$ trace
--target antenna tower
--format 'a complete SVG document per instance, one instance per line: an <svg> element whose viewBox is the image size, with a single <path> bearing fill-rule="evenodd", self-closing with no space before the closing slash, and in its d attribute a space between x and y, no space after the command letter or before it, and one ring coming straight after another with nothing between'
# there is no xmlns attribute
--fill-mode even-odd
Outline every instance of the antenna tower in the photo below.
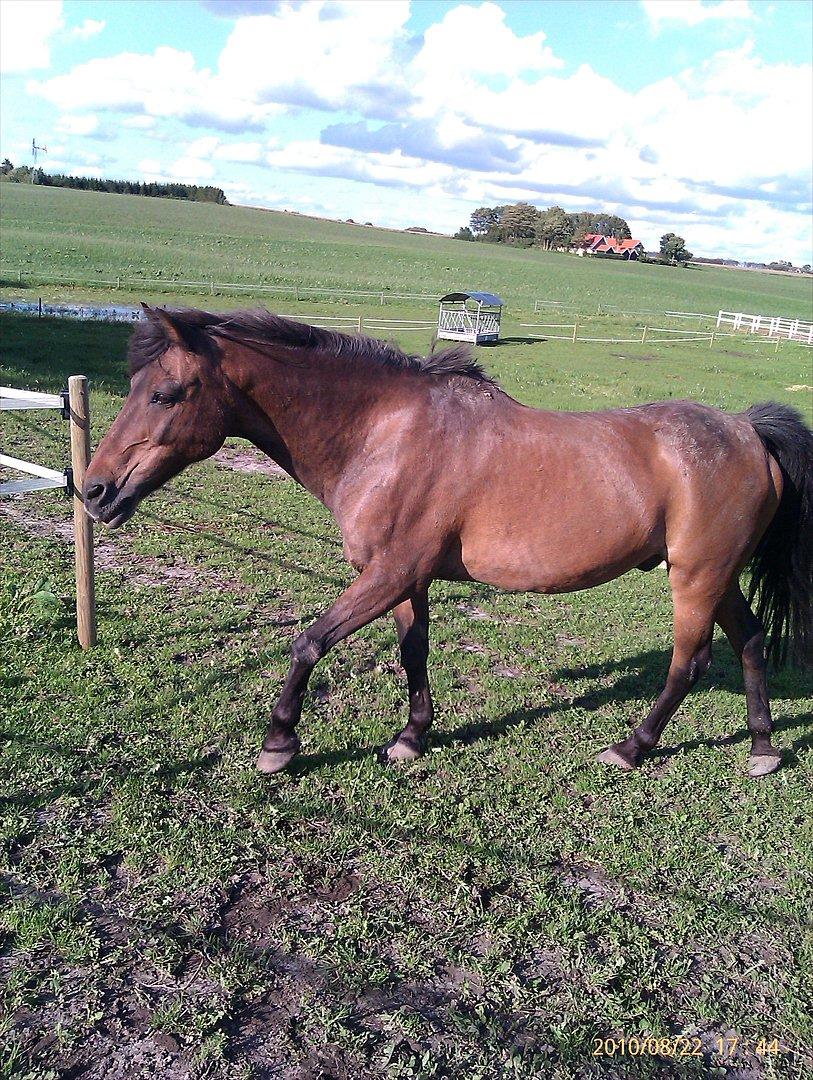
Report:
<svg viewBox="0 0 813 1080"><path fill-rule="evenodd" d="M35 139L32 139L32 155L33 159L32 182L33 184L37 167L38 153L47 153L47 147L38 145Z"/></svg>

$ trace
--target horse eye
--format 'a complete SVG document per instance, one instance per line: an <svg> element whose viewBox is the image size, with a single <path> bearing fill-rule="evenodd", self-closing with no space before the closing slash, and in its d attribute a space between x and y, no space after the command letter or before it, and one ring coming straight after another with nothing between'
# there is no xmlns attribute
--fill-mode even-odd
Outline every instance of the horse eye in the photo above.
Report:
<svg viewBox="0 0 813 1080"><path fill-rule="evenodd" d="M170 395L157 391L152 394L150 400L150 404L158 404L169 407L176 403L175 399Z"/></svg>

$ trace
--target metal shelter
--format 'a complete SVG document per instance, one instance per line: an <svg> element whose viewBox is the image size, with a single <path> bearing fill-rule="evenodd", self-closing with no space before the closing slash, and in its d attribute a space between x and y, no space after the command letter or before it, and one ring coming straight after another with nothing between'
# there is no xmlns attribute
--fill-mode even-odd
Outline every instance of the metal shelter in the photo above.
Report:
<svg viewBox="0 0 813 1080"><path fill-rule="evenodd" d="M437 334L438 339L460 340L477 344L499 340L503 300L497 295L485 292L451 292L440 299Z"/></svg>

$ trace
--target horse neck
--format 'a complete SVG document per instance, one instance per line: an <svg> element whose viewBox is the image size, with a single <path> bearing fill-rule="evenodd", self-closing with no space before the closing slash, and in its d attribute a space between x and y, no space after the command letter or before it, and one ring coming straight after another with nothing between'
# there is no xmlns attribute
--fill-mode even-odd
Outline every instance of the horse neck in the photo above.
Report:
<svg viewBox="0 0 813 1080"><path fill-rule="evenodd" d="M238 393L233 435L248 439L271 457L320 500L330 505L332 492L351 461L359 452L370 423L370 413L381 400L382 383L392 385L392 374L382 369L366 370L323 353L315 354L313 350L270 346L262 354L247 346L231 343L223 350L222 369Z"/></svg>

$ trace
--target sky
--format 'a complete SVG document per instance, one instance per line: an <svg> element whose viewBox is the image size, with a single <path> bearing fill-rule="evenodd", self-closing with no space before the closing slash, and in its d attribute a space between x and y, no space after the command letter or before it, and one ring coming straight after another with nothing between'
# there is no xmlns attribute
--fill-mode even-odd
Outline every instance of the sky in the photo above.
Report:
<svg viewBox="0 0 813 1080"><path fill-rule="evenodd" d="M648 250L656 249L662 232L677 232L696 255L813 263L813 3L809 0L490 0L463 3L428 0L43 0L0 0L0 156L30 165L32 137L48 149L41 159L47 171L130 179L177 180L223 187L229 202L450 233L466 223L474 208L524 200L569 211L598 209L624 217Z"/></svg>

